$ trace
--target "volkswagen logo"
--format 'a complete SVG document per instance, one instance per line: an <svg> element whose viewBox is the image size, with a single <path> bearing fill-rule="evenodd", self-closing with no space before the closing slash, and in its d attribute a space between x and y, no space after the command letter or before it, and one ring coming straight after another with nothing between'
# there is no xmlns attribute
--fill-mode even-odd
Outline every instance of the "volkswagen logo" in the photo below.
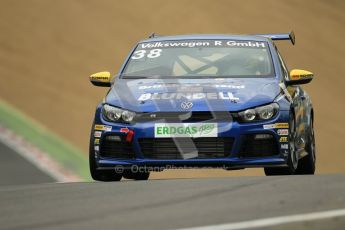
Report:
<svg viewBox="0 0 345 230"><path fill-rule="evenodd" d="M181 104L181 108L185 110L191 109L193 107L193 103L188 101L183 102Z"/></svg>

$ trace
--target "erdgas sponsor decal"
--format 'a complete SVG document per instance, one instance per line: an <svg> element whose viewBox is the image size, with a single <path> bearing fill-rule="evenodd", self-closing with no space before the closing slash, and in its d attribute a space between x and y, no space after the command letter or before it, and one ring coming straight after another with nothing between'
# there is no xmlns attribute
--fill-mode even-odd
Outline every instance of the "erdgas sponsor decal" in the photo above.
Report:
<svg viewBox="0 0 345 230"><path fill-rule="evenodd" d="M217 123L156 123L155 126L154 134L155 138L177 137L195 137L193 138L202 137L217 137L218 133L218 130Z"/></svg>
<svg viewBox="0 0 345 230"><path fill-rule="evenodd" d="M234 96L233 93L229 92L221 92L217 93L146 93L139 96L138 101L157 100L165 100L178 99L176 100L183 99L187 99L191 100L204 99L206 98L212 100L216 99L229 100L233 102L238 102L239 98Z"/></svg>

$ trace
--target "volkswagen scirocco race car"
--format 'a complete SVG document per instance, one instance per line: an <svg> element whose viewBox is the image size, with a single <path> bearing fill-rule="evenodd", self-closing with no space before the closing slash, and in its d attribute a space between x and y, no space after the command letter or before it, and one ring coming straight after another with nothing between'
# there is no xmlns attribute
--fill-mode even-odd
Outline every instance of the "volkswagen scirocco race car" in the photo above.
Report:
<svg viewBox="0 0 345 230"><path fill-rule="evenodd" d="M228 170L255 167L262 167L267 175L315 174L315 143L313 127L314 115L313 107L309 96L299 85L311 82L314 76L311 72L298 69L289 71L273 40L289 40L295 45L294 33L285 34L241 35L196 35L162 36L151 35L149 39L141 41L134 47L116 76L112 77L109 72L100 72L89 76L93 85L111 88L102 102L97 106L91 132L89 157L92 179L103 181L119 181L122 177L130 179L147 180L151 171L159 171L169 168L185 168L220 167Z"/></svg>

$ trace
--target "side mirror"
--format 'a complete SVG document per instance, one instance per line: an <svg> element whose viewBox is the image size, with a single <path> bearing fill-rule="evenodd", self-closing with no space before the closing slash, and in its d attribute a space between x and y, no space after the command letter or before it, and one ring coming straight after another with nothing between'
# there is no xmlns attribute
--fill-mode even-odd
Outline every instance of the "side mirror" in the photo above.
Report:
<svg viewBox="0 0 345 230"><path fill-rule="evenodd" d="M313 73L305 70L296 69L292 69L294 70L291 70L289 76L289 80L286 81L287 85L291 85L306 84L310 82L313 79L314 75Z"/></svg>
<svg viewBox="0 0 345 230"><path fill-rule="evenodd" d="M89 78L91 83L96 86L105 87L110 87L111 85L111 76L110 72L104 71L106 72L100 72L92 74Z"/></svg>

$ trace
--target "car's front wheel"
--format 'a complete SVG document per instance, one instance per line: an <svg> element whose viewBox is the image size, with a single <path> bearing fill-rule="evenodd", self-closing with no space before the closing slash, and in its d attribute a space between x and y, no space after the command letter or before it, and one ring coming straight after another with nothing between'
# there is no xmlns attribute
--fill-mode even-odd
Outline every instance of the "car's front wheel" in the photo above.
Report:
<svg viewBox="0 0 345 230"><path fill-rule="evenodd" d="M310 129L308 141L306 148L306 150L308 153L308 155L299 160L297 171L297 174L308 174L313 175L315 172L316 157L315 144L315 138L313 124L313 120L311 120L311 123L309 127Z"/></svg>
<svg viewBox="0 0 345 230"><path fill-rule="evenodd" d="M265 167L264 170L266 176L283 175L292 175L296 174L296 172L298 165L298 158L296 149L295 145L296 135L296 125L294 115L293 113L290 113L289 126L289 153L287 161L287 167Z"/></svg>

